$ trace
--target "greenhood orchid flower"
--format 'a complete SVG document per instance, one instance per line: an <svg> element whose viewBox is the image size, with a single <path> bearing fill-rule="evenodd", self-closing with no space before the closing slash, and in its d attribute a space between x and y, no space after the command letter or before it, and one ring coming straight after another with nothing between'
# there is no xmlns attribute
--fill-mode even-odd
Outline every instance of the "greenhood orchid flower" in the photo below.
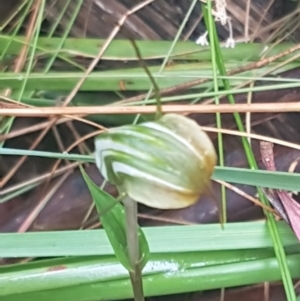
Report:
<svg viewBox="0 0 300 301"><path fill-rule="evenodd" d="M166 114L157 121L147 122L136 125L124 126L112 129L98 136L95 141L95 156L96 164L105 179L117 186L120 192L125 193L132 199L147 206L160 209L170 209L183 208L194 204L209 187L210 179L217 161L217 157L213 144L207 135L196 122L186 117L175 114Z"/></svg>

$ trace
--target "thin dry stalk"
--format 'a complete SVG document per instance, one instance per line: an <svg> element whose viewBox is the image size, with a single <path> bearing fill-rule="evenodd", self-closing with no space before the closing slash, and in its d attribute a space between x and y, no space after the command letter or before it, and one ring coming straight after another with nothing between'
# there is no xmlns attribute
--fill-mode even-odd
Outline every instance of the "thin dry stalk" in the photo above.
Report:
<svg viewBox="0 0 300 301"><path fill-rule="evenodd" d="M19 228L17 232L23 233L27 231L30 227L34 221L49 201L60 186L61 186L71 173L71 171L68 171L68 172L64 174L57 184L45 195L26 218Z"/></svg>
<svg viewBox="0 0 300 301"><path fill-rule="evenodd" d="M27 54L28 52L28 43L31 39L34 33L34 30L36 22L38 17L38 13L41 6L41 0L37 0L33 9L33 12L31 16L30 21L25 40L27 43L22 47L21 52L16 62L15 68L14 69L14 73L17 73L21 71L25 63ZM22 157L17 164L10 169L9 173L0 181L0 188L2 188L9 180L15 173L21 165L22 164L18 164L20 162L24 162L26 158L27 157ZM11 89L6 89L3 93L5 97L9 96L11 93Z"/></svg>
<svg viewBox="0 0 300 301"><path fill-rule="evenodd" d="M16 191L31 185L37 185L44 182L48 178L51 173L49 172L46 173L29 180L9 187L0 191L0 196L2 196ZM74 162L71 164L60 168L55 172L54 176L58 176L63 174L68 171L72 170L80 165L79 164L78 162Z"/></svg>
<svg viewBox="0 0 300 301"><path fill-rule="evenodd" d="M36 22L38 15L39 9L41 5L41 0L37 0L30 18L29 25L26 31L25 42L25 43L22 48L18 57L17 57L13 72L17 73L21 72L24 66L28 52L29 48L29 42L32 38L34 34L34 31ZM3 95L7 97L11 94L11 89L6 89Z"/></svg>
<svg viewBox="0 0 300 301"><path fill-rule="evenodd" d="M93 106L71 107L58 107L36 108L7 108L3 107L0 111L0 116L36 117L43 117L67 115L79 115L116 114L151 114L155 113L157 109L157 105L151 105L147 106ZM236 104L204 105L200 104L194 105L162 105L162 113L176 113L180 114L189 113L200 113L204 114L211 113L265 113L288 112L300 112L300 100L299 102L281 103L266 103L244 104Z"/></svg>
<svg viewBox="0 0 300 301"><path fill-rule="evenodd" d="M266 205L262 203L256 198L246 193L242 190L235 186L228 183L224 181L218 180L213 180L216 182L222 185L231 190L237 194L241 196L250 201L256 205L268 211L273 214L275 214L275 212L273 209Z"/></svg>

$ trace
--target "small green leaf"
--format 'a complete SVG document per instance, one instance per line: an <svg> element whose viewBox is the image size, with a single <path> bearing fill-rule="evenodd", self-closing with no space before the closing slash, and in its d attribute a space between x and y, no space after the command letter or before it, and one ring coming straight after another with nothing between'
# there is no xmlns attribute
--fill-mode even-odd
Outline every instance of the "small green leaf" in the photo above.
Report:
<svg viewBox="0 0 300 301"><path fill-rule="evenodd" d="M98 212L102 224L105 230L116 256L120 262L127 270L131 270L131 267L129 259L127 250L126 231L126 218L124 208L119 201L114 198L99 187L92 181L82 167L80 165L80 169L84 179L89 189ZM139 243L139 247L141 255L140 261L141 263L141 270L147 262L149 253L149 245L143 232L140 227L138 230Z"/></svg>

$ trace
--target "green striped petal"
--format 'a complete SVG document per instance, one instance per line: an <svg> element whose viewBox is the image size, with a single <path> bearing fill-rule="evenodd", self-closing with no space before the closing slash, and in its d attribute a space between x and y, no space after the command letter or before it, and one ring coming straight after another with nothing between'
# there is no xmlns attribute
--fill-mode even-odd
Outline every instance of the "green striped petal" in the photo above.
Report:
<svg viewBox="0 0 300 301"><path fill-rule="evenodd" d="M173 209L186 207L196 202L201 194L208 188L217 159L214 147L208 136L195 121L183 116L174 114L167 114L158 120L134 125L124 126L112 129L98 136L95 140L95 159L97 167L105 178L136 201L151 207L162 209Z"/></svg>

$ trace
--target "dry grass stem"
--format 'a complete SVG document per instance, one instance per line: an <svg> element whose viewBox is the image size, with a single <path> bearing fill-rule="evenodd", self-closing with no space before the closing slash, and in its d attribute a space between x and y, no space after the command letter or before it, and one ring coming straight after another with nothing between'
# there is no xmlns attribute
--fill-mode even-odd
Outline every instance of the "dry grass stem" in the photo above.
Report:
<svg viewBox="0 0 300 301"><path fill-rule="evenodd" d="M81 115L125 114L154 114L157 109L157 105L151 105L147 106L93 106L71 107L58 107L36 108L21 108L17 107L13 108L8 108L2 107L0 111L0 116L34 117L43 117L67 115ZM204 105L200 104L192 105L162 105L162 113L176 113L180 114L189 113L200 113L204 114L211 113L265 113L292 112L300 112L300 100L299 102L281 103L266 103L244 104L236 104Z"/></svg>

